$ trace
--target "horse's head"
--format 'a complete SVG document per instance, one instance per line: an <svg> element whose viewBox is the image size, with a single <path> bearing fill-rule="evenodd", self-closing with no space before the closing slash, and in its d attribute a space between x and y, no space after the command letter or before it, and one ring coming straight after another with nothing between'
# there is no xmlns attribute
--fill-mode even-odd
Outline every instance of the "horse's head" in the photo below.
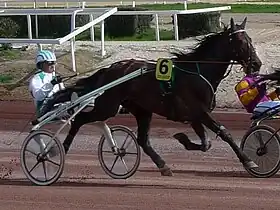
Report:
<svg viewBox="0 0 280 210"><path fill-rule="evenodd" d="M259 72L262 63L258 56L252 43L252 40L246 32L245 28L247 19L247 16L240 25L234 23L233 17L232 19L231 17L230 24L229 32L230 40L230 45L232 48L232 52L233 54L232 59L238 62L243 66L244 72L244 73L248 74L256 72Z"/></svg>

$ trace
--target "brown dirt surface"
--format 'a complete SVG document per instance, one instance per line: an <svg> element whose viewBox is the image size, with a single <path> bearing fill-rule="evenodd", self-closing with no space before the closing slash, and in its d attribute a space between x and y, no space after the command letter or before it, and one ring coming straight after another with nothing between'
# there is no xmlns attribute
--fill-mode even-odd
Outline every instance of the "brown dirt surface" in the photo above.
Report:
<svg viewBox="0 0 280 210"><path fill-rule="evenodd" d="M43 210L52 209L116 209L126 210L135 209L159 209L163 210L176 209L218 209L222 210L229 209L280 209L280 203L278 198L280 193L279 174L267 179L259 179L251 177L244 169L228 145L219 139L215 139L215 134L209 133L212 140L212 148L206 153L201 152L187 151L171 136L175 133L185 131L191 139L197 141L193 131L170 123L169 126L162 127L162 122L154 121L151 131L151 143L155 149L164 159L174 172L173 177L162 177L155 166L142 150L141 163L136 173L127 180L116 180L109 177L101 168L97 155L97 146L101 135L93 125L87 125L80 130L73 143L70 152L66 157L64 172L58 181L52 185L47 187L34 186L27 180L20 167L19 150L24 139L27 135L28 129L22 131L24 133L19 133L26 124L26 118L14 112L14 119L6 115L5 119L0 116L0 177L0 189L4 192L0 194L1 209L6 210L15 209L20 210L35 209L39 208ZM235 130L230 129L231 134L238 144L247 129ZM135 131L136 127L134 121L127 121L119 117L113 124L120 124L128 126ZM236 115L231 118L229 126L234 124L236 119L243 120ZM58 139L64 140L66 133L63 131ZM4 143L10 140L14 141L10 146ZM130 162L128 157L125 162Z"/></svg>

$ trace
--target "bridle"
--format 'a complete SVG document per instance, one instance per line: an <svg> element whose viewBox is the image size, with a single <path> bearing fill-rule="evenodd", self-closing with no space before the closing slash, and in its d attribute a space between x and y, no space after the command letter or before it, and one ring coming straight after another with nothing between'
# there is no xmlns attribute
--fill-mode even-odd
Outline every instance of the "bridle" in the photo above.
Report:
<svg viewBox="0 0 280 210"><path fill-rule="evenodd" d="M247 61L240 59L241 57L239 52L237 52L235 47L233 46L232 46L233 52L235 59L235 60L239 60L239 61L243 68L247 69L251 69L252 67L252 53L251 50ZM229 33L230 39L230 45L235 45L234 44L233 42L232 44L232 38L231 36L238 33L243 32L245 32L245 29L241 29L237 30L231 33ZM246 36L245 35L246 42L247 40L247 45L248 49L254 49L253 45L250 39Z"/></svg>

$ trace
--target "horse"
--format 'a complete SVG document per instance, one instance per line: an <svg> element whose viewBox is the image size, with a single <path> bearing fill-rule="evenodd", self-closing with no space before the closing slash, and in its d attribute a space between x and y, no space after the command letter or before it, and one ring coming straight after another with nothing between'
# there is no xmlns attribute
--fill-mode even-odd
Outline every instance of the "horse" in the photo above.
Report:
<svg viewBox="0 0 280 210"><path fill-rule="evenodd" d="M230 64L236 63L241 65L245 74L249 74L259 72L262 63L257 54L250 38L245 29L247 18L246 16L241 24L235 24L233 18L230 19L230 25L224 25L221 31L215 33L209 34L198 40L198 44L188 53L182 52L173 52L171 60L173 65L171 79L167 81L161 81L156 78L155 73L157 66L155 62L144 60L129 59L123 60L113 63L108 67L101 69L92 75L78 80L73 84L58 92L42 106L42 112L46 113L54 104L70 100L71 94L74 92L81 96L109 83L138 69L143 68L150 70L149 72L112 88L104 92L101 96L96 99L94 108L88 112L81 112L75 116L67 136L63 143L67 155L73 140L81 127L86 124L101 121L105 121L117 115L120 107L121 106L134 116L137 122L137 142L158 168L162 176L172 176L173 172L162 158L154 149L150 144L149 135L150 126L153 113L164 117L168 120L183 123L189 123L197 135L201 140L201 144L196 144L192 143L186 134L180 133L172 135L188 150L200 150L204 152L208 151L211 146L211 142L205 129L205 126L230 145L244 167L250 169L258 167L237 145L234 141L229 131L221 124L215 121L210 115L215 106L215 93L220 83L228 74L227 70Z"/></svg>

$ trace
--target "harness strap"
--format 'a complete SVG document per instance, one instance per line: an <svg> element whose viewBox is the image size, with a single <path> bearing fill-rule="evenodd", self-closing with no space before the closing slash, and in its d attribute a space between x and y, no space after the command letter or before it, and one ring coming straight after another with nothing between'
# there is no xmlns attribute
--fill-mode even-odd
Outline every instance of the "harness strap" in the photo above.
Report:
<svg viewBox="0 0 280 210"><path fill-rule="evenodd" d="M164 94L169 93L170 93L170 91L173 87L175 79L175 75L176 75L174 70L175 68L172 70L171 77L172 78L168 81L160 81L160 88L163 90Z"/></svg>

